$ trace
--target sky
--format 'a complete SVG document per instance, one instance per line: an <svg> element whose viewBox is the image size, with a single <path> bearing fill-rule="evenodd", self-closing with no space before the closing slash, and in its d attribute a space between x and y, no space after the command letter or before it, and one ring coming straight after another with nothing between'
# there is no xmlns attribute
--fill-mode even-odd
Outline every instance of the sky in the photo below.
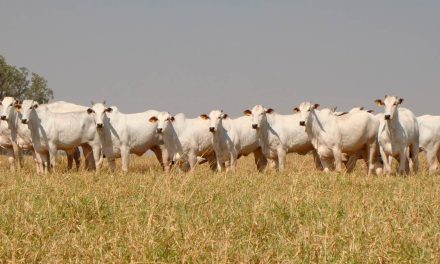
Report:
<svg viewBox="0 0 440 264"><path fill-rule="evenodd" d="M55 94L55 100L63 100L88 106L92 100L99 101L106 100L107 104L117 106L122 112L131 113L153 109L196 116L214 109L221 109L233 116L240 116L244 110L260 104L285 114L292 113L292 108L306 100L328 107L337 106L342 111L358 105L379 111L374 104L374 99L383 98L385 94L397 95L405 99L403 105L418 114L440 114L440 0L300 1L249 1L245 0L203 1L110 1L10 1L0 0L0 52L11 65L23 66L45 77Z"/></svg>

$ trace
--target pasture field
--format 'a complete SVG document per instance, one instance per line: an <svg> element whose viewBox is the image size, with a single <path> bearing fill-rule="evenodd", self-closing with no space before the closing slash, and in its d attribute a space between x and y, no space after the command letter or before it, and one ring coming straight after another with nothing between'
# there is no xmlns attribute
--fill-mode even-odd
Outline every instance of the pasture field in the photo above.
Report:
<svg viewBox="0 0 440 264"><path fill-rule="evenodd" d="M301 263L306 262L331 263L440 263L440 175L428 175L424 172L412 177L388 176L366 176L362 163L353 174L325 174L315 171L311 156L303 157L289 154L286 172L256 173L252 157L239 160L237 174L211 173L206 165L200 166L194 174L173 173L169 175L162 173L156 160L151 157L131 157L131 173L110 175L106 163L102 173L84 172L59 173L46 176L35 174L30 159L26 157L26 167L21 172L9 173L5 157L0 158L0 261L19 263L39 262L50 263L88 263L93 262L114 263L191 262L214 263L240 262L265 263ZM65 170L65 161L60 156L61 170ZM422 171L426 167L422 161Z"/></svg>

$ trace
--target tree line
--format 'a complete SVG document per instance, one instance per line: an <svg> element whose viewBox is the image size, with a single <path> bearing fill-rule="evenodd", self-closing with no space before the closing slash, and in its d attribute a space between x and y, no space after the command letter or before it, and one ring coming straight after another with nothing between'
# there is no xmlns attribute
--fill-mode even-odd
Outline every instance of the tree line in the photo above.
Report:
<svg viewBox="0 0 440 264"><path fill-rule="evenodd" d="M4 56L0 55L0 100L7 96L13 97L21 101L25 99L32 99L41 103L46 103L53 98L53 90L49 87L46 79L38 74L31 71L24 67L19 68L13 65L8 64Z"/></svg>

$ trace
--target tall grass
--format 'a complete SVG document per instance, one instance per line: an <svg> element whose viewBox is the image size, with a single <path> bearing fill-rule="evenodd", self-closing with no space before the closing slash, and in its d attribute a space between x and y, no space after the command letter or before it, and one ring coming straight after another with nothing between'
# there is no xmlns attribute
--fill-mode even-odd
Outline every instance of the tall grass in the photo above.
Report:
<svg viewBox="0 0 440 264"><path fill-rule="evenodd" d="M355 263L380 262L440 263L440 177L422 173L412 177L389 176L366 176L362 165L352 174L325 174L315 171L312 158L292 155L288 158L287 172L257 173L250 157L239 160L237 174L213 173L205 166L200 166L194 174L173 173L169 175L162 173L155 159L144 157L132 157L131 172L126 175L119 173L112 175L106 170L99 174L88 172L63 172L47 176L35 174L30 160L26 160L25 170L12 174L8 172L6 160L2 158L0 166L0 258L2 262L80 262L136 262L140 263L159 262L322 262Z"/></svg>

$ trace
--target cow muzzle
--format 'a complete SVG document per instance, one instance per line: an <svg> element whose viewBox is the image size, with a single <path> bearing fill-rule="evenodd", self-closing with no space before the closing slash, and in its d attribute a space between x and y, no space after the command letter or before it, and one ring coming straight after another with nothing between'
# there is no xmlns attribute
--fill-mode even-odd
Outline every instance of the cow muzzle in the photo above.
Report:
<svg viewBox="0 0 440 264"><path fill-rule="evenodd" d="M27 119L23 119L21 120L22 124L27 124L28 122L28 120Z"/></svg>
<svg viewBox="0 0 440 264"><path fill-rule="evenodd" d="M214 131L215 133L215 128L214 127L210 127L209 130L209 131L213 133Z"/></svg>
<svg viewBox="0 0 440 264"><path fill-rule="evenodd" d="M101 128L103 128L103 124L102 123L98 123L97 125L96 123L96 127L100 129Z"/></svg>
<svg viewBox="0 0 440 264"><path fill-rule="evenodd" d="M5 115L2 115L0 118L2 120L7 120Z"/></svg>
<svg viewBox="0 0 440 264"><path fill-rule="evenodd" d="M157 128L156 131L159 135L160 134L163 132L163 129L161 128Z"/></svg>
<svg viewBox="0 0 440 264"><path fill-rule="evenodd" d="M391 116L390 115L386 115L384 116L385 120L390 120L391 118Z"/></svg>
<svg viewBox="0 0 440 264"><path fill-rule="evenodd" d="M299 124L301 126L305 126L306 125L305 121L300 121Z"/></svg>
<svg viewBox="0 0 440 264"><path fill-rule="evenodd" d="M252 128L254 129L258 129L258 124L252 124Z"/></svg>

